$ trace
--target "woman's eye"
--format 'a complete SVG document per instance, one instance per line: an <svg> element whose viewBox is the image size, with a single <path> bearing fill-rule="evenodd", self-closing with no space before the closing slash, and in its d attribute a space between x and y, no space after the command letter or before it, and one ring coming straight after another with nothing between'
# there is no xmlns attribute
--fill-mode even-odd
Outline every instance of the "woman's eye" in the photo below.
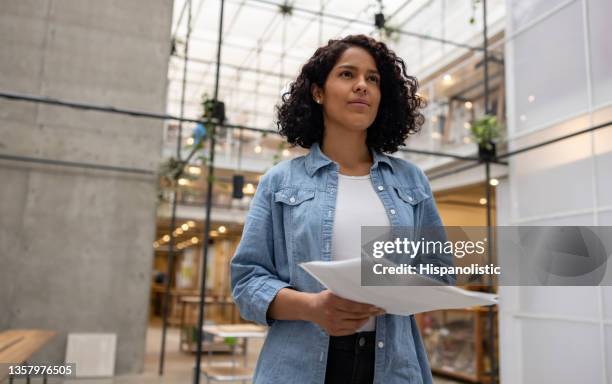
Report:
<svg viewBox="0 0 612 384"><path fill-rule="evenodd" d="M375 83L378 83L379 81L378 77L376 76L371 76L370 79L372 81Z"/></svg>
<svg viewBox="0 0 612 384"><path fill-rule="evenodd" d="M352 73L348 71L345 71L340 74L340 75L344 77L345 75L350 76L352 76Z"/></svg>

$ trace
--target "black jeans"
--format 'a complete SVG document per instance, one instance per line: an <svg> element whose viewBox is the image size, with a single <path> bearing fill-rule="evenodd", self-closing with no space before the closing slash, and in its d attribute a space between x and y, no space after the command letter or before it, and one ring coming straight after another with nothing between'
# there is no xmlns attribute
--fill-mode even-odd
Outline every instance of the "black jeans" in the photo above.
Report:
<svg viewBox="0 0 612 384"><path fill-rule="evenodd" d="M370 332L362 332L347 336L331 336L329 346L326 371L325 384L372 384L374 375L375 351L375 331Z"/></svg>

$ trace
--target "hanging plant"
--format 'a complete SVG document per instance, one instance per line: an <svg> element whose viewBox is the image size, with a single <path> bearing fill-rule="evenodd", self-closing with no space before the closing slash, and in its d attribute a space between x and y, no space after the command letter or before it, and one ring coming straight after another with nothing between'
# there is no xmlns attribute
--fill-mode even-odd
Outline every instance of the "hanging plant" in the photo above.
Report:
<svg viewBox="0 0 612 384"><path fill-rule="evenodd" d="M475 20L476 9L481 0L472 0L472 14L469 20L470 25L474 25L476 18Z"/></svg>
<svg viewBox="0 0 612 384"><path fill-rule="evenodd" d="M278 5L279 9L279 12L284 16L291 16L292 14L293 9L292 5L288 4L287 0L286 2L285 0L284 4L280 4Z"/></svg>
<svg viewBox="0 0 612 384"><path fill-rule="evenodd" d="M481 159L491 159L495 157L496 153L496 148L495 144L496 140L500 138L501 134L503 128L495 116L485 115L484 116L476 120L471 124L470 128L471 138L479 145L479 155Z"/></svg>

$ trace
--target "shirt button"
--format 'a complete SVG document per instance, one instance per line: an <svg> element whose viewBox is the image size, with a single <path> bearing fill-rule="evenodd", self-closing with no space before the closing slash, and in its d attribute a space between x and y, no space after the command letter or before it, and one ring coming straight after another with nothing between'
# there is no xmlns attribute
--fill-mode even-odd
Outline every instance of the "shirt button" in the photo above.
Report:
<svg viewBox="0 0 612 384"><path fill-rule="evenodd" d="M384 189L385 188L381 185L379 185L378 188L379 191L383 191Z"/></svg>
<svg viewBox="0 0 612 384"><path fill-rule="evenodd" d="M365 344L365 339L364 337L360 337L359 342L359 346L363 347Z"/></svg>
<svg viewBox="0 0 612 384"><path fill-rule="evenodd" d="M383 341L379 341L378 344L378 348L382 349L384 347L384 343Z"/></svg>
<svg viewBox="0 0 612 384"><path fill-rule="evenodd" d="M393 209L391 209L390 212L393 216L394 215L396 214L396 211Z"/></svg>
<svg viewBox="0 0 612 384"><path fill-rule="evenodd" d="M296 202L295 201L295 197L292 197L288 200L292 203Z"/></svg>

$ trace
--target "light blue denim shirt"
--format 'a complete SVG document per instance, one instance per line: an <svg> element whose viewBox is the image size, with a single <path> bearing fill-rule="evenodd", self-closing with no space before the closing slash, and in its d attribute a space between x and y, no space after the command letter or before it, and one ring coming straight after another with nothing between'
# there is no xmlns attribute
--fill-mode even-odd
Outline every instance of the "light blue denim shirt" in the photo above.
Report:
<svg viewBox="0 0 612 384"><path fill-rule="evenodd" d="M256 365L254 383L269 384L324 384L329 336L322 328L312 322L273 320L266 317L268 307L279 290L286 287L305 292L319 292L325 288L300 267L299 263L315 260L331 260L331 246L338 181L339 166L322 153L318 144L313 144L308 155L282 162L270 169L261 179L245 222L242 239L231 262L231 280L234 299L244 319L271 326ZM419 168L404 160L374 152L370 174L373 185L386 210L391 226L432 227L442 225L427 178ZM433 383L425 349L413 316L385 315L376 317L376 343L374 384L424 384ZM451 265L450 257L439 256L438 265Z"/></svg>

